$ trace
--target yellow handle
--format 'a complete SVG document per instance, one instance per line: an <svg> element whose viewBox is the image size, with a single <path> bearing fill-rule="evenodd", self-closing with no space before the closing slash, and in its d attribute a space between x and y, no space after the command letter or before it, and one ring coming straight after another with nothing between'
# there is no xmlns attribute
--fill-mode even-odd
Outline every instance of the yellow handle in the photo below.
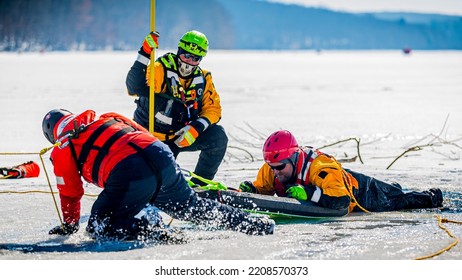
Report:
<svg viewBox="0 0 462 280"><path fill-rule="evenodd" d="M150 72L149 79L150 79L149 83L150 87L149 98L149 132L153 133L154 131L154 104L155 76L154 70L155 54L155 48L153 48L150 58ZM151 5L150 24L150 28L151 32L155 32L155 20L156 6L156 2L155 0L151 0Z"/></svg>

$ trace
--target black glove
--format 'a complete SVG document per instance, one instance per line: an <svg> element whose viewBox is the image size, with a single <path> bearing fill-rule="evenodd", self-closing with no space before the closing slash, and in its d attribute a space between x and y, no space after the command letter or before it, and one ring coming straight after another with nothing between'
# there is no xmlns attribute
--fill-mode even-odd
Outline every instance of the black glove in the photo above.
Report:
<svg viewBox="0 0 462 280"><path fill-rule="evenodd" d="M245 181L239 184L239 190L241 190L241 192L254 193L256 193L257 192L255 186L249 181Z"/></svg>
<svg viewBox="0 0 462 280"><path fill-rule="evenodd" d="M63 223L65 224L61 225L55 227L49 231L50 236L51 235L55 234L62 235L70 235L77 232L79 229L79 224L73 224Z"/></svg>

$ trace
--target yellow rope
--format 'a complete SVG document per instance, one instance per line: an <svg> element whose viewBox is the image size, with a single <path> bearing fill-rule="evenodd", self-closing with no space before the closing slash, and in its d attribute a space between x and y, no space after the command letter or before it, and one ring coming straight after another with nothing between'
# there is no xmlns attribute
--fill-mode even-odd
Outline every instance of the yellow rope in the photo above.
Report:
<svg viewBox="0 0 462 280"><path fill-rule="evenodd" d="M40 153L36 152L0 152L0 155L37 155Z"/></svg>
<svg viewBox="0 0 462 280"><path fill-rule="evenodd" d="M442 218L438 215L434 215L438 220L438 226L445 231L450 237L454 239L454 240L455 241L445 248L434 253L426 256L415 258L415 260L421 260L428 259L441 254L445 252L450 250L450 249L458 244L459 240L459 239L450 232L447 228L442 225L442 223L451 223L462 224L462 222L449 220L447 219ZM352 191L347 187L348 190L354 202L356 202L358 208L367 213L371 212L360 205L354 196ZM345 174L344 176L344 181L345 179Z"/></svg>
<svg viewBox="0 0 462 280"><path fill-rule="evenodd" d="M58 141L52 146L45 148L44 148L37 153L38 152L4 152L0 153L0 155L39 155L46 178L50 189L50 193L53 199L54 203L57 213L59 219L62 227L64 228L63 220L62 220L57 201L56 200L47 171L42 155L43 155L55 147L60 145L61 143Z"/></svg>
<svg viewBox="0 0 462 280"><path fill-rule="evenodd" d="M48 185L50 189L50 193L52 197L57 213L59 219L61 224L62 229L64 230L64 223L62 219L57 201L53 193L53 191L49 177L47 171L42 155L44 154L53 148L59 145L60 143L59 141L52 146L47 148L42 149L39 154L39 155L44 171L47 181Z"/></svg>
<svg viewBox="0 0 462 280"><path fill-rule="evenodd" d="M45 164L43 160L42 156L50 150L57 146L61 144L60 142L56 142L54 145L43 149L38 152L0 152L0 155L39 155L45 174L50 191L42 191L38 190L26 191L0 191L0 194L21 194L36 193L40 193L51 194L62 228L64 229L64 225L55 196L53 195L59 192L53 192L50 180L47 171ZM85 193L82 195L92 197L96 197L100 194L87 194ZM172 217L168 224L169 227L174 220ZM0 179L6 179L12 175L7 175L9 176L0 177Z"/></svg>
<svg viewBox="0 0 462 280"><path fill-rule="evenodd" d="M366 213L370 213L370 211L361 206L354 196L353 195L351 192L351 197L354 201L355 202L357 207L361 210Z"/></svg>
<svg viewBox="0 0 462 280"><path fill-rule="evenodd" d="M446 232L451 238L455 239L454 242L445 248L434 253L426 256L416 258L415 260L419 260L428 259L441 254L445 252L450 250L453 247L458 244L459 240L459 239L450 232L447 228L442 225L442 223L451 223L462 224L462 222L449 220L447 219L442 219L439 215L435 215L438 221L438 226Z"/></svg>
<svg viewBox="0 0 462 280"><path fill-rule="evenodd" d="M9 193L16 194L39 193L47 193L51 194L53 199L58 216L62 227L64 226L59 210L57 202L54 196L58 192L53 192L45 164L43 160L42 155L48 152L48 151L61 144L59 141L52 146L47 148L42 149L39 153L21 152L17 152L13 153L9 152L4 152L0 153L0 155L39 155L46 177L50 190L51 191L40 191L36 190L30 191L0 191L0 194ZM458 244L459 239L450 232L447 228L442 225L442 223L449 223L462 224L462 222L450 220L443 218L442 219L439 215L435 215L438 221L438 226L446 232L450 237L454 239L453 243L452 243L445 248L434 253L426 256L415 258L415 260L421 260L428 259L441 254L449 250ZM347 188L349 191L351 196L356 203L358 208L367 213L369 213L369 211L360 205L354 196L352 192ZM97 197L99 194L84 194L84 196ZM5 179L11 176L7 175L9 176L0 177L0 179ZM169 226L174 219L172 218L168 224Z"/></svg>

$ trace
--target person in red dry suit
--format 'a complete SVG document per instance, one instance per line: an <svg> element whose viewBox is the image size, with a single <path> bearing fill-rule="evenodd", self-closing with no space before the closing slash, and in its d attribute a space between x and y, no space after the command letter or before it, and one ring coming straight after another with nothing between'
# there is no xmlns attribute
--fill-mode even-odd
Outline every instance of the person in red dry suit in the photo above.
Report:
<svg viewBox="0 0 462 280"><path fill-rule="evenodd" d="M153 218L152 211L145 210L154 205L174 218L200 224L235 230L249 234L272 234L274 229L274 221L268 218L252 216L240 210L206 199L199 198L187 183L169 148L137 123L117 113L106 113L97 118L94 111L88 110L78 115L62 109L53 109L45 115L42 125L44 134L47 140L56 145L52 151L51 156L59 192L64 223L50 230L50 234L68 235L79 231L80 209L80 202L84 192L82 179L103 188L92 207L86 230L93 237L111 237L126 239L147 237L159 227L159 215Z"/></svg>

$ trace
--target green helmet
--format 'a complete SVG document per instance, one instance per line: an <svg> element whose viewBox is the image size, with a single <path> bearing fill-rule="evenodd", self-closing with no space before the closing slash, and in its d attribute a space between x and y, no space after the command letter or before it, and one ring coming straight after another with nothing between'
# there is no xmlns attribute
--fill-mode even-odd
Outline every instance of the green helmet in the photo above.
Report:
<svg viewBox="0 0 462 280"><path fill-rule="evenodd" d="M204 57L206 54L208 50L208 41L206 36L202 33L198 31L193 30L185 33L182 37L179 42L178 47L185 51L198 56Z"/></svg>

